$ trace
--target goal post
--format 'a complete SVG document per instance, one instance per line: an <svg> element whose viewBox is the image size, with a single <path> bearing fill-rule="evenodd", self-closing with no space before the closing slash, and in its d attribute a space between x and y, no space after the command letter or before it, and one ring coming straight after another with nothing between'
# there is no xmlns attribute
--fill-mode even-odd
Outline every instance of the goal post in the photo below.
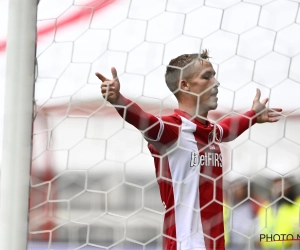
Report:
<svg viewBox="0 0 300 250"><path fill-rule="evenodd" d="M1 218L0 249L7 249L14 250L27 249L28 223L28 205L30 181L31 149L33 113L33 99L35 75L36 24L37 10L37 0L10 0L9 5L7 42L6 55L7 55L4 111L3 144L3 156L1 174Z"/></svg>

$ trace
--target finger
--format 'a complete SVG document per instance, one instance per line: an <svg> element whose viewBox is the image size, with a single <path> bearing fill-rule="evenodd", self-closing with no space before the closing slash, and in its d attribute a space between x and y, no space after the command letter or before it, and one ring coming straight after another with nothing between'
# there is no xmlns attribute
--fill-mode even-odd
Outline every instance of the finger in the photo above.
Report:
<svg viewBox="0 0 300 250"><path fill-rule="evenodd" d="M106 88L101 88L101 91L102 95L107 93L108 91L108 89Z"/></svg>
<svg viewBox="0 0 300 250"><path fill-rule="evenodd" d="M276 122L280 120L281 119L277 117L275 118L270 117L268 120L270 122Z"/></svg>
<svg viewBox="0 0 300 250"><path fill-rule="evenodd" d="M101 87L101 92L103 93L108 91L115 92L114 89L115 91L115 87L111 86L105 86Z"/></svg>
<svg viewBox="0 0 300 250"><path fill-rule="evenodd" d="M266 98L264 99L260 102L264 105L266 105L267 101L268 103L269 98Z"/></svg>
<svg viewBox="0 0 300 250"><path fill-rule="evenodd" d="M104 92L102 93L102 97L105 98L112 96L116 93L109 91L108 92Z"/></svg>
<svg viewBox="0 0 300 250"><path fill-rule="evenodd" d="M275 112L268 112L268 117L279 117L282 115Z"/></svg>
<svg viewBox="0 0 300 250"><path fill-rule="evenodd" d="M261 92L259 88L256 89L256 94L254 100L255 100L259 101L261 96Z"/></svg>
<svg viewBox="0 0 300 250"><path fill-rule="evenodd" d="M106 94L107 92L107 88L101 88L101 92L102 94Z"/></svg>
<svg viewBox="0 0 300 250"><path fill-rule="evenodd" d="M113 81L105 81L105 82L101 84L101 88L104 87L111 87L113 83Z"/></svg>
<svg viewBox="0 0 300 250"><path fill-rule="evenodd" d="M117 73L117 71L115 67L112 67L111 70L112 75L114 80L118 78Z"/></svg>
<svg viewBox="0 0 300 250"><path fill-rule="evenodd" d="M271 111L278 112L282 112L282 108L270 108Z"/></svg>
<svg viewBox="0 0 300 250"><path fill-rule="evenodd" d="M102 96L106 96L106 95L110 96L116 93L112 91L101 91Z"/></svg>
<svg viewBox="0 0 300 250"><path fill-rule="evenodd" d="M104 93L102 94L103 98L109 97L114 95L114 93L112 92L108 92L108 94Z"/></svg>
<svg viewBox="0 0 300 250"><path fill-rule="evenodd" d="M108 79L104 76L101 74L97 72L95 74L102 82L106 81L110 80Z"/></svg>
<svg viewBox="0 0 300 250"><path fill-rule="evenodd" d="M101 87L101 92L103 92L107 91L111 89L110 85L104 85L102 86Z"/></svg>
<svg viewBox="0 0 300 250"><path fill-rule="evenodd" d="M268 113L271 114L276 114L280 115L282 114L281 110L282 112L282 109L278 109L276 110L272 109L268 109Z"/></svg>

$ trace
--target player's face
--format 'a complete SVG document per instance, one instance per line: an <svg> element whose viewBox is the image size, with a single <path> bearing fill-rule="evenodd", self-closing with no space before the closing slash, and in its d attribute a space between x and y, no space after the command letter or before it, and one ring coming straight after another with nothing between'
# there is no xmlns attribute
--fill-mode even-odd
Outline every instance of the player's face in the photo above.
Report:
<svg viewBox="0 0 300 250"><path fill-rule="evenodd" d="M207 111L216 109L218 104L217 105L218 98L217 98L219 82L215 78L216 73L213 68L211 63L204 61L195 61L195 69L194 74L192 78L189 82L190 91L200 96L196 98L200 109L205 112Z"/></svg>

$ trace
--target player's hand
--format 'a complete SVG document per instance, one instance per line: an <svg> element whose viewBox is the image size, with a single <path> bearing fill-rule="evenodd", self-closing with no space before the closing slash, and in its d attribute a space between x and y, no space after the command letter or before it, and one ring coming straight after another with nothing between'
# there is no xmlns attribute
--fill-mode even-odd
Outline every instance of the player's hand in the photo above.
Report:
<svg viewBox="0 0 300 250"><path fill-rule="evenodd" d="M261 93L260 89L257 89L256 91L256 95L253 101L252 110L253 110L258 114L260 114L257 117L257 123L271 122L275 122L279 121L280 117L280 113L277 112L282 112L282 109L280 108L274 108L270 109L266 108L266 103L267 103L269 99L267 98L266 98L261 101L260 102Z"/></svg>
<svg viewBox="0 0 300 250"><path fill-rule="evenodd" d="M100 87L103 98L110 102L110 103L114 103L118 98L120 94L120 83L118 78L116 69L113 66L111 69L112 77L113 79L111 80L105 77L101 74L97 72L95 74L102 82L101 86Z"/></svg>

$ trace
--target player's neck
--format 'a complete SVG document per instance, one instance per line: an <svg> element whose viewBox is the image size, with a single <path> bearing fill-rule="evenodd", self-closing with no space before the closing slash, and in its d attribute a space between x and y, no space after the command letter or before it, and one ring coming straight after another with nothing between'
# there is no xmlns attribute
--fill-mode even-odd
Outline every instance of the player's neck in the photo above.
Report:
<svg viewBox="0 0 300 250"><path fill-rule="evenodd" d="M206 124L207 122L207 120L208 112L206 112L202 111L199 107L198 114L197 113L197 109L195 105L190 105L184 104L179 102L179 110L180 110L188 114L193 117L195 117L196 120L203 124Z"/></svg>

